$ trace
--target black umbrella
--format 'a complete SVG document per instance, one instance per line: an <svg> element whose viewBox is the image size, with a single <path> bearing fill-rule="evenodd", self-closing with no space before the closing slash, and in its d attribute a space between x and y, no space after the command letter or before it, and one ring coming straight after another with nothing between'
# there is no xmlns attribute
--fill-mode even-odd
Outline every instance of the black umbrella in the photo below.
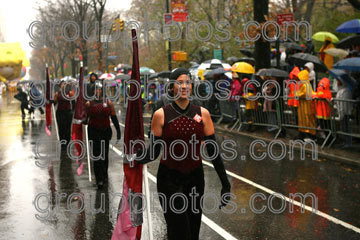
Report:
<svg viewBox="0 0 360 240"><path fill-rule="evenodd" d="M336 46L338 47L336 48L347 49L353 48L351 47L354 45L360 45L360 35L354 35L347 37L339 41Z"/></svg>
<svg viewBox="0 0 360 240"><path fill-rule="evenodd" d="M231 63L239 62L238 59L240 58L233 56L229 57L225 60L228 62L232 65Z"/></svg>
<svg viewBox="0 0 360 240"><path fill-rule="evenodd" d="M223 74L227 72L230 72L230 70L226 70L223 68L219 68L215 69L206 73L204 76L205 79L213 79L215 75L219 75Z"/></svg>
<svg viewBox="0 0 360 240"><path fill-rule="evenodd" d="M157 73L153 73L149 75L148 79L153 79L158 78L158 74Z"/></svg>
<svg viewBox="0 0 360 240"><path fill-rule="evenodd" d="M123 81L126 80L130 80L131 79L130 75L124 74L120 74L122 75L117 75L115 79L119 79Z"/></svg>
<svg viewBox="0 0 360 240"><path fill-rule="evenodd" d="M254 66L255 64L255 59L253 58L247 57L243 57L245 58L240 58L239 57L238 62L245 62L250 64Z"/></svg>
<svg viewBox="0 0 360 240"><path fill-rule="evenodd" d="M248 49L240 49L240 52L246 56L249 57L253 57L253 51L252 51Z"/></svg>
<svg viewBox="0 0 360 240"><path fill-rule="evenodd" d="M357 86L357 83L355 79L351 77L348 73L343 70L339 69L332 69L328 72L334 77L347 85L351 90Z"/></svg>
<svg viewBox="0 0 360 240"><path fill-rule="evenodd" d="M171 72L169 71L162 71L164 72L157 73L157 77L160 78L170 78Z"/></svg>
<svg viewBox="0 0 360 240"><path fill-rule="evenodd" d="M284 47L292 50L302 51L306 49L304 48L300 45L294 42L285 42L284 45Z"/></svg>
<svg viewBox="0 0 360 240"><path fill-rule="evenodd" d="M327 68L325 64L316 56L306 53L298 53L291 55L289 58L289 62L290 62L298 66L304 66L306 63L311 62L314 64L315 71L322 72L327 72L328 69Z"/></svg>
<svg viewBox="0 0 360 240"><path fill-rule="evenodd" d="M256 75L261 76L269 77L273 77L288 78L289 77L289 73L285 71L274 68L269 68L271 69L262 69L257 72Z"/></svg>

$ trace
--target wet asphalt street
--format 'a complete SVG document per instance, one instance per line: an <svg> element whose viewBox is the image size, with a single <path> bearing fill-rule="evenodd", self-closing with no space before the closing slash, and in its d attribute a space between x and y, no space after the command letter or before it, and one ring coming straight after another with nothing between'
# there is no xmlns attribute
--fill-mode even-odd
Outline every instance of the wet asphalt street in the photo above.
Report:
<svg viewBox="0 0 360 240"><path fill-rule="evenodd" d="M249 149L252 140L234 133L216 131L219 143L225 140L233 140L236 144L237 159L230 161L224 161L232 187L233 198L232 213L225 213L220 210L210 213L210 209L218 205L217 198L206 198L205 205L208 211L204 211L200 235L201 239L360 239L360 168L321 158L312 160L310 155L306 154L306 160L300 160L299 153L295 153L295 159L291 161L287 155L283 160L275 161L267 157L263 160L257 161L250 156ZM21 119L20 104L10 95L0 96L0 235L0 239L77 239L110 239L115 222L122 189L123 174L121 153L122 147L121 142L110 149L109 178L108 187L100 191L95 187L94 174L92 184L88 180L87 163L81 176L76 175L76 163L63 153L56 157L56 138L55 133L50 137L45 134L45 118L37 111L34 119ZM166 239L166 227L158 199L155 197L151 203L154 239ZM204 166L206 187L205 192L220 196L221 185L212 164L205 161ZM306 208L303 213L297 205L292 210L290 193L315 195L313 203L310 198L305 199ZM149 164L149 183L151 192L156 192L156 176L159 160ZM143 239L148 239L147 217L144 213ZM267 151L258 144L253 152L258 156ZM122 134L125 116L121 113ZM278 156L281 150L275 147L273 152ZM295 205L300 202L300 198L295 198ZM35 154L37 145L40 156ZM146 125L149 116L145 115Z"/></svg>

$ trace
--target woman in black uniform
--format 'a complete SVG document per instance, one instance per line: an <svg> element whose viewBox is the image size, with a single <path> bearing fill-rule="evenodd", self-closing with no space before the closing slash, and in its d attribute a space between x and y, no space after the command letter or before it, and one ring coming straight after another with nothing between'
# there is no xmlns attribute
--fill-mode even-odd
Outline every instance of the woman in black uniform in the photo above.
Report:
<svg viewBox="0 0 360 240"><path fill-rule="evenodd" d="M188 100L192 89L190 74L187 69L179 68L172 72L170 79L176 79L174 86L174 95L179 98L156 111L153 117L151 128L152 134L150 146L146 149L146 153L143 153L143 149L138 150L136 160L142 163L146 163L155 160L160 153L162 145L161 143L153 144L158 140L163 140L165 143L165 152L160 161L157 177L157 188L161 205L162 205L167 226L168 239L194 240L199 239L199 232L201 223L202 209L202 204L200 200L204 193L204 175L200 150L201 140L216 140L212 121L209 112L204 108L193 104ZM230 186L220 154L216 154L218 155L212 163L221 181L222 187L221 194L223 207L229 200ZM186 144L188 151L184 151L184 147L180 144L174 145L172 155L170 152L170 145L178 140L183 140ZM206 146L209 156L213 156L215 149L213 144L207 144ZM188 205L184 206L184 201L181 197L171 197L182 193L186 196ZM151 158L150 147L154 147L155 158ZM185 206L185 210L181 213L177 213L173 210L183 209ZM192 146L191 141L193 135L196 135L192 142L196 146ZM195 206L197 211L193 211L191 206ZM163 194L167 197L165 198L161 196Z"/></svg>
<svg viewBox="0 0 360 240"><path fill-rule="evenodd" d="M95 100L86 102L87 118L84 124L88 124L88 132L89 140L93 143L89 145L93 147L92 148L91 156L93 156L95 177L98 189L102 189L104 184L108 183L108 166L109 144L112 137L112 132L110 124L110 117L115 127L117 132L117 140L120 140L121 136L120 126L117 118L114 105L111 101L107 99L105 103L103 100L103 84L97 81L95 90L96 96ZM105 150L101 147L102 143L102 140L105 144ZM102 153L102 149L105 151Z"/></svg>
<svg viewBox="0 0 360 240"><path fill-rule="evenodd" d="M61 81L60 84L60 90L56 92L54 97L54 101L57 105L56 116L58 127L60 141L62 140L66 140L66 144L62 145L62 149L66 149L66 147L70 141L71 134L72 112L72 106L71 101L66 99L65 94L67 98L74 96L74 95L73 91L66 91L65 86L66 86L65 81Z"/></svg>

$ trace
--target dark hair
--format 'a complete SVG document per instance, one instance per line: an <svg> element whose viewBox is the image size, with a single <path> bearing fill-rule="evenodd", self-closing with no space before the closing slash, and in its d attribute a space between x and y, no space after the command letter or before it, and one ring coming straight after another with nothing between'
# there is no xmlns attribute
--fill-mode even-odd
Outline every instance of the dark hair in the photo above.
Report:
<svg viewBox="0 0 360 240"><path fill-rule="evenodd" d="M98 78L98 75L95 73L91 73L89 77L90 81L91 79L92 78L90 77L95 76L95 80L99 79Z"/></svg>

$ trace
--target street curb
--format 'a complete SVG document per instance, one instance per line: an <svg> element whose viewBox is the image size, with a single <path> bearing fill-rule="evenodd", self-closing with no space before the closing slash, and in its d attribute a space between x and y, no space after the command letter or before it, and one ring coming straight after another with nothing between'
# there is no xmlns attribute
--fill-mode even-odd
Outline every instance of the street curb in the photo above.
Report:
<svg viewBox="0 0 360 240"><path fill-rule="evenodd" d="M352 165L360 166L360 160L357 160L345 157L344 156L331 154L326 152L326 148L322 149L321 149L319 145L318 152L318 159L320 157L335 161ZM268 143L275 139L271 139L251 134L239 131L232 131L229 129L218 124L214 124L215 129L217 129L231 133L237 134L248 137L254 139L259 139L264 141ZM297 146L293 146L296 151L300 152L301 148ZM310 153L311 155L312 151L309 149L305 149L305 153ZM286 146L289 147L289 143L285 142Z"/></svg>

